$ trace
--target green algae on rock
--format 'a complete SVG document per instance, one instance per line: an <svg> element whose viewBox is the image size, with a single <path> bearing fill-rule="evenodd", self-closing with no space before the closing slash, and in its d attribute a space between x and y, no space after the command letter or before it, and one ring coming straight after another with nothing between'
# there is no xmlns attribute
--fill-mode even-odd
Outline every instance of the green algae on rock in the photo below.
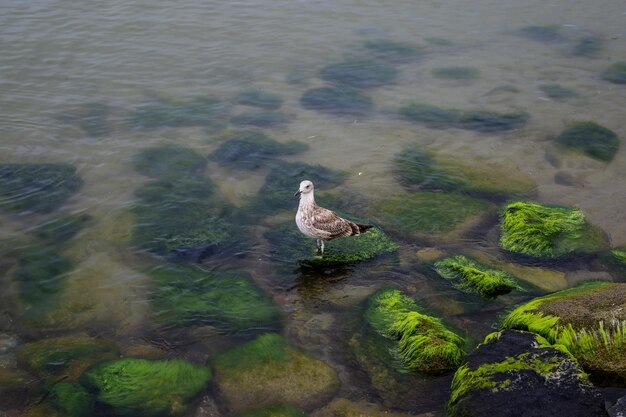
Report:
<svg viewBox="0 0 626 417"><path fill-rule="evenodd" d="M455 287L463 291L477 293L487 299L493 299L500 295L509 293L514 289L522 289L511 276L503 271L490 268L462 255L456 255L434 263L436 272L444 278L455 282Z"/></svg>
<svg viewBox="0 0 626 417"><path fill-rule="evenodd" d="M562 147L580 152L592 158L605 162L610 162L614 157L619 147L620 142L616 133L611 130L591 121L577 122L573 123L560 133L556 138L557 143Z"/></svg>
<svg viewBox="0 0 626 417"><path fill-rule="evenodd" d="M133 156L133 164L136 171L141 174L149 177L164 180L171 180L183 176L197 175L203 172L207 164L207 160L190 148L182 145L172 144L168 144L159 146L147 148L139 152Z"/></svg>
<svg viewBox="0 0 626 417"><path fill-rule="evenodd" d="M602 395L592 385L573 357L566 350L549 346L548 342L540 336L530 333L507 330L488 335L480 346L467 356L467 362L457 370L452 381L450 398L447 406L446 415L450 417L482 417L487 415L497 417L519 417L526 416L563 415L581 417L599 417L605 415Z"/></svg>
<svg viewBox="0 0 626 417"><path fill-rule="evenodd" d="M268 407L260 408L244 414L239 417L307 417L307 414L301 410L293 406L289 405L276 405Z"/></svg>
<svg viewBox="0 0 626 417"><path fill-rule="evenodd" d="M404 42L390 40L388 39L378 39L376 40L369 40L364 43L365 48L376 58L393 63L401 63L414 62L421 59L424 55L424 47Z"/></svg>
<svg viewBox="0 0 626 417"><path fill-rule="evenodd" d="M134 128L141 129L154 129L166 127L170 127L174 128L195 126L202 127L214 127L220 125L226 113L225 107L219 98L210 96L195 96L193 97L174 99L161 99L141 105L134 113L131 117L130 123Z"/></svg>
<svg viewBox="0 0 626 417"><path fill-rule="evenodd" d="M41 213L51 212L59 207L80 188L82 181L76 172L76 168L69 164L59 163L15 164L0 164L0 208L4 207L19 212L27 211Z"/></svg>
<svg viewBox="0 0 626 417"><path fill-rule="evenodd" d="M461 111L454 109L446 109L432 105L421 103L412 103L400 108L399 111L400 115L406 119L413 122L422 124L427 127L432 128L437 128L456 127L460 119Z"/></svg>
<svg viewBox="0 0 626 417"><path fill-rule="evenodd" d="M47 390L50 396L49 400L52 406L62 412L66 417L91 417L94 413L95 398L79 384L74 382L60 382L52 384Z"/></svg>
<svg viewBox="0 0 626 417"><path fill-rule="evenodd" d="M352 60L330 65L322 69L320 73L320 77L325 80L334 83L346 85L357 88L377 87L394 82L398 73L397 69L392 65L373 60Z"/></svg>
<svg viewBox="0 0 626 417"><path fill-rule="evenodd" d="M259 90L248 90L239 94L236 99L236 102L243 105L257 107L267 110L276 110L281 107L283 99L280 96L263 91Z"/></svg>
<svg viewBox="0 0 626 417"><path fill-rule="evenodd" d="M365 315L367 321L375 333L391 341L390 350L390 355L398 360L401 367L407 370L427 374L441 374L456 369L462 362L465 355L464 348L465 341L455 333L447 329L439 319L423 313L415 301L398 290L385 288L368 298L368 303Z"/></svg>
<svg viewBox="0 0 626 417"><path fill-rule="evenodd" d="M602 36L593 35L582 38L574 48L573 53L576 56L584 57L588 57L592 58L597 56L602 50L604 48L605 40Z"/></svg>
<svg viewBox="0 0 626 417"><path fill-rule="evenodd" d="M518 171L488 164L482 164L478 167L463 164L455 160L438 158L411 146L397 154L394 159L396 176L403 185L410 189L442 190L446 191L451 190L473 194L499 197L510 196L527 196L534 191L535 185L532 179Z"/></svg>
<svg viewBox="0 0 626 417"><path fill-rule="evenodd" d="M480 72L476 68L470 67L458 67L448 67L434 68L431 72L436 78L458 80L470 80L478 78Z"/></svg>
<svg viewBox="0 0 626 417"><path fill-rule="evenodd" d="M300 100L301 105L304 109L317 111L330 114L342 116L362 116L372 111L373 107L373 103L372 99L358 90L351 87L341 86L329 86L324 87L309 89L303 95Z"/></svg>
<svg viewBox="0 0 626 417"><path fill-rule="evenodd" d="M141 415L146 417L169 416L182 415L188 407L188 402L205 388L213 376L209 368L193 364L187 361L179 359L154 361L132 358L125 358L96 364L85 372L80 379L81 384L97 393L97 401L111 407L116 415L125 416Z"/></svg>
<svg viewBox="0 0 626 417"><path fill-rule="evenodd" d="M507 205L501 212L501 229L500 244L506 250L534 257L553 258L565 255L569 253L582 253L598 251L606 246L606 239L599 230L592 227L586 223L583 212L579 209L564 207L543 205L533 202L514 202Z"/></svg>
<svg viewBox="0 0 626 417"><path fill-rule="evenodd" d="M540 87L541 91L545 93L549 98L556 100L565 100L571 98L577 97L578 95L574 90L564 87L559 84L546 84L541 86Z"/></svg>
<svg viewBox="0 0 626 417"><path fill-rule="evenodd" d="M620 84L626 84L626 61L618 62L610 65L602 74L602 78L613 83Z"/></svg>
<svg viewBox="0 0 626 417"><path fill-rule="evenodd" d="M279 156L291 155L303 152L310 148L306 143L294 141L290 141L286 143L281 143L270 138L259 132L243 131L236 133L230 137L215 150L209 157L211 159L222 165L233 168L251 170L257 169L266 166L268 161L272 160Z"/></svg>
<svg viewBox="0 0 626 417"><path fill-rule="evenodd" d="M199 267L170 264L151 269L147 272L155 281L155 289L151 298L154 312L158 321L181 326L207 324L227 333L237 333L265 329L278 328L280 324L280 312L278 306L256 286L246 273L224 273L205 270Z"/></svg>
<svg viewBox="0 0 626 417"><path fill-rule="evenodd" d="M259 336L254 340L235 347L210 359L215 375L215 388L229 411L236 414L248 412L257 408L280 404L290 404L304 410L310 410L325 404L338 390L340 382L335 371L325 363L311 357L279 335L269 333Z"/></svg>
<svg viewBox="0 0 626 417"><path fill-rule="evenodd" d="M502 323L504 327L534 332L544 337L552 344L564 346L579 362L595 381L605 384L626 385L626 289L626 284L603 282L587 282L578 286L534 299L516 308L507 315Z"/></svg>

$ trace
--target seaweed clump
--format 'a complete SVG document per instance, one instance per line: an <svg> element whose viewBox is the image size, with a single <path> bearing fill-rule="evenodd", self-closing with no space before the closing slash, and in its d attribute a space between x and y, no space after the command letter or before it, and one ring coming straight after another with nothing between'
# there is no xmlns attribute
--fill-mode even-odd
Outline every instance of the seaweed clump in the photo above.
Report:
<svg viewBox="0 0 626 417"><path fill-rule="evenodd" d="M357 88L361 88L376 87L392 83L395 81L398 71L394 66L382 62L371 60L354 60L330 65L322 69L320 73L321 78L327 81Z"/></svg>
<svg viewBox="0 0 626 417"><path fill-rule="evenodd" d="M619 147L619 138L615 132L594 122L587 121L585 122L577 122L573 123L564 130L557 136L556 140L558 144L566 148L576 150L592 158L605 162L610 162L613 158Z"/></svg>
<svg viewBox="0 0 626 417"><path fill-rule="evenodd" d="M277 95L269 93L259 90L250 90L242 92L238 95L236 100L238 104L249 106L257 107L261 108L265 110L276 110L282 106L282 99Z"/></svg>
<svg viewBox="0 0 626 417"><path fill-rule="evenodd" d="M26 211L40 213L48 213L56 209L78 190L82 183L81 179L76 173L76 168L72 165L61 163L41 163L37 164L0 164L0 207L5 207L18 212Z"/></svg>
<svg viewBox="0 0 626 417"><path fill-rule="evenodd" d="M575 97L579 96L575 91L562 86L558 84L547 84L541 86L540 89L550 98L556 100L564 100Z"/></svg>
<svg viewBox="0 0 626 417"><path fill-rule="evenodd" d="M456 369L462 362L465 356L464 347L465 341L457 334L447 329L439 319L425 314L420 309L415 301L397 290L387 288L380 290L369 298L365 317L374 332L391 341L390 352L391 356L396 359L401 367L407 370L427 374L441 374Z"/></svg>
<svg viewBox="0 0 626 417"><path fill-rule="evenodd" d="M290 118L283 113L270 111L257 111L255 112L245 112L231 118L230 122L235 125L241 127L245 127L249 126L263 128L268 128L287 124L290 122Z"/></svg>
<svg viewBox="0 0 626 417"><path fill-rule="evenodd" d="M463 291L477 293L487 299L493 299L500 295L509 293L514 289L522 289L510 275L503 271L492 269L462 255L458 255L438 261L434 264L436 272L444 278L455 282L455 287Z"/></svg>
<svg viewBox="0 0 626 417"><path fill-rule="evenodd" d="M471 80L477 78L480 72L476 68L470 67L440 67L432 70L432 74L437 78L453 80Z"/></svg>
<svg viewBox="0 0 626 417"><path fill-rule="evenodd" d="M117 415L127 416L140 415L151 417L181 415L187 408L187 402L203 390L211 379L212 375L209 368L196 365L181 359L154 361L132 358L126 358L117 360L102 362L88 369L80 378L81 383L97 393L97 401L111 407Z"/></svg>
<svg viewBox="0 0 626 417"><path fill-rule="evenodd" d="M558 257L573 252L588 252L600 250L606 243L599 230L591 227L586 223L583 212L579 209L564 207L543 205L533 202L515 202L507 205L501 213L501 229L500 244L506 250L534 257L551 258Z"/></svg>
<svg viewBox="0 0 626 417"><path fill-rule="evenodd" d="M598 36L592 36L583 37L575 47L573 52L575 56L588 57L595 57L603 49L605 41L604 37Z"/></svg>
<svg viewBox="0 0 626 417"><path fill-rule="evenodd" d="M94 397L83 387L79 384L74 382L59 382L50 386L47 390L50 396L50 401L53 407L62 412L64 416L71 417L88 417L93 416L95 403Z"/></svg>
<svg viewBox="0 0 626 417"><path fill-rule="evenodd" d="M373 104L372 99L358 90L350 87L342 86L330 86L317 88L307 90L300 99L301 106L306 109L342 116L362 116L368 114L373 108Z"/></svg>
<svg viewBox="0 0 626 417"><path fill-rule="evenodd" d="M130 122L133 127L140 129L154 129L168 127L174 128L195 126L202 127L219 127L225 114L225 107L219 98L210 96L195 96L181 99L160 99L156 101L145 104L139 107L132 116Z"/></svg>
<svg viewBox="0 0 626 417"><path fill-rule="evenodd" d="M602 78L613 83L620 84L626 84L626 61L618 62L610 65L602 74Z"/></svg>

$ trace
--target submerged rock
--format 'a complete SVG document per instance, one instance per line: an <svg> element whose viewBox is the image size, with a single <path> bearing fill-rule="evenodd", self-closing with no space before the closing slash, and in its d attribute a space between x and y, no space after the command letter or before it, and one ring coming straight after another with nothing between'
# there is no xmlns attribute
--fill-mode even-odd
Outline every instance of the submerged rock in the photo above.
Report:
<svg viewBox="0 0 626 417"><path fill-rule="evenodd" d="M279 112L259 111L257 112L245 112L231 118L230 122L237 126L244 127L251 126L263 128L266 127L271 127L288 124L290 122L290 118L286 115Z"/></svg>
<svg viewBox="0 0 626 417"><path fill-rule="evenodd" d="M493 299L500 295L509 293L514 289L522 289L511 276L503 271L490 268L466 257L462 255L456 255L434 263L436 272L445 279L453 281L455 287L465 292L470 292L477 293L487 299Z"/></svg>
<svg viewBox="0 0 626 417"><path fill-rule="evenodd" d="M560 26L556 25L550 25L542 26L533 25L524 27L519 30L520 35L539 42L549 43L562 40L563 38L560 32Z"/></svg>
<svg viewBox="0 0 626 417"><path fill-rule="evenodd" d="M70 240L81 231L85 224L91 220L91 216L84 214L75 215L71 214L65 214L48 220L47 220L37 225L34 231L35 235L50 244L61 244Z"/></svg>
<svg viewBox="0 0 626 417"><path fill-rule="evenodd" d="M397 76L398 71L394 66L374 60L353 60L327 66L321 70L320 77L325 80L331 82L346 85L357 88L375 87L393 83Z"/></svg>
<svg viewBox="0 0 626 417"><path fill-rule="evenodd" d="M342 116L363 116L373 110L373 103L372 99L361 92L353 88L344 86L331 86L327 87L316 88L307 90L300 99L301 106L306 109Z"/></svg>
<svg viewBox="0 0 626 417"><path fill-rule="evenodd" d="M220 145L209 157L220 164L232 168L253 170L266 166L268 161L280 156L296 154L307 150L310 147L305 143L294 141L290 141L286 143L281 143L274 140L259 132L244 131L236 133L233 137Z"/></svg>
<svg viewBox="0 0 626 417"><path fill-rule="evenodd" d="M401 63L414 62L420 60L424 55L424 47L404 42L395 41L387 39L378 39L376 40L369 40L364 43L365 48L376 58L393 63Z"/></svg>
<svg viewBox="0 0 626 417"><path fill-rule="evenodd" d="M460 119L461 111L454 109L445 109L432 105L420 103L413 103L400 108L399 111L400 115L406 119L413 122L422 124L430 128L440 128L453 127L457 126Z"/></svg>
<svg viewBox="0 0 626 417"><path fill-rule="evenodd" d="M452 383L450 399L447 408L447 415L451 417L482 417L486 416L499 417L542 417L550 415L565 415L575 417L605 417L602 395L592 385L573 357L567 351L552 347L541 337L530 333L507 330L489 335L481 345L467 356L467 362L457 370Z"/></svg>
<svg viewBox="0 0 626 417"><path fill-rule="evenodd" d="M335 371L325 363L309 356L300 349L292 345L279 335L269 333L217 355L210 360L215 374L215 387L219 396L230 413L239 414L251 411L257 408L278 404L290 404L304 410L310 410L325 404L338 390L340 382Z"/></svg>
<svg viewBox="0 0 626 417"><path fill-rule="evenodd" d="M598 36L592 35L593 36L588 36L581 39L574 49L573 54L577 56L586 57L592 58L597 56L602 50L604 48L605 40L602 36Z"/></svg>
<svg viewBox="0 0 626 417"><path fill-rule="evenodd" d="M534 257L553 258L572 253L586 253L603 250L607 244L604 234L599 230L586 223L583 212L579 209L564 207L543 205L533 202L514 202L507 205L501 213L501 229L500 244L506 250Z"/></svg>
<svg viewBox="0 0 626 417"><path fill-rule="evenodd" d="M564 87L558 84L547 84L540 86L541 91L542 91L550 98L556 100L565 100L571 98L579 96L575 91Z"/></svg>
<svg viewBox="0 0 626 417"><path fill-rule="evenodd" d="M559 145L565 148L580 152L592 158L609 163L614 157L619 147L620 142L616 133L609 129L599 125L594 122L575 122L570 125L557 136L556 140Z"/></svg>
<svg viewBox="0 0 626 417"><path fill-rule="evenodd" d="M255 285L246 273L223 273L205 270L199 267L176 265L171 264L152 269L147 273L154 279L155 289L151 297L154 313L159 322L180 326L199 325L203 324L213 326L223 332L234 333L246 332L262 329L266 330L280 327L280 311L277 305Z"/></svg>
<svg viewBox="0 0 626 417"><path fill-rule="evenodd" d="M0 164L0 208L5 207L18 212L28 211L42 213L47 213L56 209L61 205L80 188L82 181L76 173L76 168L72 165L60 163L56 164L40 163L42 164Z"/></svg>
<svg viewBox="0 0 626 417"><path fill-rule="evenodd" d="M458 80L470 80L478 78L480 72L476 68L470 67L444 67L440 68L436 68L431 71L436 78Z"/></svg>
<svg viewBox="0 0 626 417"><path fill-rule="evenodd" d="M125 416L141 415L146 417L171 416L183 414L188 407L190 400L204 389L212 378L211 371L207 368L179 359L156 361L151 361L143 359L127 358L100 363L87 370L80 378L81 383L90 389L96 391L97 401L111 407L116 415Z"/></svg>
<svg viewBox="0 0 626 417"><path fill-rule="evenodd" d="M603 282L588 282L575 287L534 299L516 308L505 317L503 325L508 328L532 331L544 337L551 343L564 346L579 362L588 373L593 381L606 385L626 386L626 284Z"/></svg>
<svg viewBox="0 0 626 417"><path fill-rule="evenodd" d="M133 156L133 164L136 171L141 174L149 177L164 180L170 180L185 176L197 175L201 173L205 170L207 164L207 160L190 148L182 145L170 144L152 147L141 151Z"/></svg>
<svg viewBox="0 0 626 417"><path fill-rule="evenodd" d="M602 78L613 83L620 84L626 84L626 61L622 62L618 62L610 65L602 74Z"/></svg>
<svg viewBox="0 0 626 417"><path fill-rule="evenodd" d="M236 101L239 104L250 106L258 107L267 110L276 110L281 107L282 103L282 99L280 96L259 90L249 90L241 93L237 96Z"/></svg>
<svg viewBox="0 0 626 417"><path fill-rule="evenodd" d="M173 128L194 126L205 127L214 127L220 125L226 114L225 107L219 98L210 96L196 96L192 97L179 99L160 99L140 106L134 113L131 118L130 122L133 127L139 129L153 129L167 127L173 127Z"/></svg>
<svg viewBox="0 0 626 417"><path fill-rule="evenodd" d="M79 128L90 137L95 138L109 135L113 130L109 122L109 117L112 112L112 107L104 103L96 102L87 102L79 105L64 112L59 118L64 121L73 124Z"/></svg>

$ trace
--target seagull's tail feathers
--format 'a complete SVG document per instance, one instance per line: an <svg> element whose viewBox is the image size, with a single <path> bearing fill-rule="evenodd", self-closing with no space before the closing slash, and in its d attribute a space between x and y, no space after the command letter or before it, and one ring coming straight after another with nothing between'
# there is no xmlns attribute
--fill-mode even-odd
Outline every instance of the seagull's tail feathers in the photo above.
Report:
<svg viewBox="0 0 626 417"><path fill-rule="evenodd" d="M368 225L356 224L356 225L358 228L358 232L357 234L363 233L370 229L374 227L373 225Z"/></svg>

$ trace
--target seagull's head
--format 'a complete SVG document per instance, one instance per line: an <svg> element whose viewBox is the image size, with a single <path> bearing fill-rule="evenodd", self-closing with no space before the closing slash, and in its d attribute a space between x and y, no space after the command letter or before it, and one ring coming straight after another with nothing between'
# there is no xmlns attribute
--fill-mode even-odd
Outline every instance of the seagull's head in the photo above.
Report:
<svg viewBox="0 0 626 417"><path fill-rule="evenodd" d="M299 190L293 195L299 197L301 194L305 194L305 195L313 192L314 188L314 186L312 182L308 180L305 180L300 183Z"/></svg>

